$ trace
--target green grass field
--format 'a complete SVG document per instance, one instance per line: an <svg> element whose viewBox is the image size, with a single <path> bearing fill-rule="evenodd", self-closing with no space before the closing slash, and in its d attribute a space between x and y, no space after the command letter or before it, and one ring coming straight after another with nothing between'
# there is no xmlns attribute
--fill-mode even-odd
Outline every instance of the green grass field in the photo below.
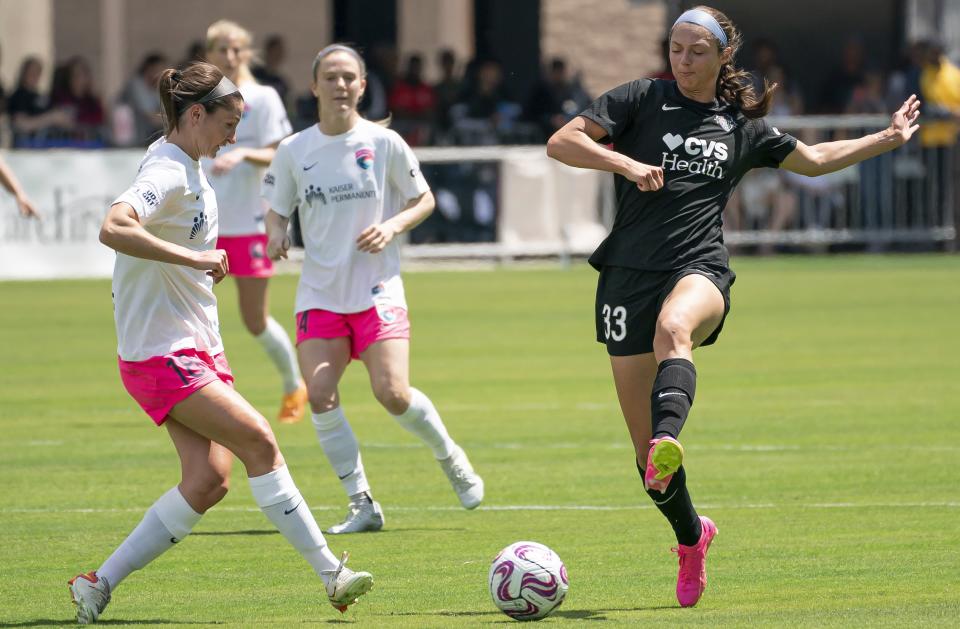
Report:
<svg viewBox="0 0 960 629"><path fill-rule="evenodd" d="M513 623L493 607L485 586L490 559L506 544L526 538L548 544L566 561L571 582L567 600L546 624L602 622L602 626L804 627L957 626L960 616L960 340L960 256L852 257L738 260L732 314L718 345L696 352L699 379L696 403L683 435L693 500L720 526L709 560L710 585L698 608L678 609L674 596L675 561L671 531L642 490L615 397L604 348L593 341L592 309L595 274L589 269L410 273L405 277L413 324L412 382L429 394L487 482L486 502L477 512L463 512L433 459L374 402L362 366L352 365L340 390L345 408L358 435L369 477L388 520L382 533L328 538L334 550L350 549L352 566L374 572L375 590L343 617L329 606L312 572L255 507L238 463L231 492L179 546L121 584L101 621L108 624L288 626L342 621L368 627L453 627ZM164 430L155 428L123 390L117 373L109 285L106 281L1 283L0 340L5 363L0 380L0 567L0 626L68 625L74 617L65 582L78 572L94 569L138 522L147 506L179 479L177 459ZM307 422L275 429L294 477L323 528L342 517L346 501ZM219 287L225 343L240 391L269 417L279 402L279 379L239 322L233 285ZM271 285L274 315L290 329L295 277L282 276Z"/></svg>

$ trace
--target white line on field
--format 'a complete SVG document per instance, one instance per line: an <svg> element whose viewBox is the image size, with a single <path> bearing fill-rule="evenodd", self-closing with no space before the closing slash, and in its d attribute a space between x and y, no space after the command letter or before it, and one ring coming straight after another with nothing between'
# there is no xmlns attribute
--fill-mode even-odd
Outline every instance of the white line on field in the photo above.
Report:
<svg viewBox="0 0 960 629"><path fill-rule="evenodd" d="M888 508L960 508L960 502L944 501L942 502L906 502L838 503L778 503L704 504L697 507L702 510L841 509ZM652 509L653 505L639 504L637 505L492 505L478 507L477 511L504 512L529 511L631 511ZM147 507L130 507L126 508L0 508L1 514L98 514L121 513L141 513L146 511ZM452 506L432 506L416 507L387 505L384 510L395 512L462 512L463 508ZM258 507L228 507L215 507L215 512L259 512ZM342 511L342 505L322 505L310 507L312 511Z"/></svg>

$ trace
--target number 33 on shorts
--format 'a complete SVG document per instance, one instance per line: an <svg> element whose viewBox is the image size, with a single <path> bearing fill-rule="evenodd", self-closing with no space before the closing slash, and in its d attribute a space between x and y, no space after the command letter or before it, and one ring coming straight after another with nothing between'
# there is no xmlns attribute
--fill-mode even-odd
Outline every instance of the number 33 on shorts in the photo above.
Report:
<svg viewBox="0 0 960 629"><path fill-rule="evenodd" d="M627 312L625 306L618 306L611 308L609 304L603 304L601 312L604 324L604 336L606 340L621 341L626 337L626 322Z"/></svg>

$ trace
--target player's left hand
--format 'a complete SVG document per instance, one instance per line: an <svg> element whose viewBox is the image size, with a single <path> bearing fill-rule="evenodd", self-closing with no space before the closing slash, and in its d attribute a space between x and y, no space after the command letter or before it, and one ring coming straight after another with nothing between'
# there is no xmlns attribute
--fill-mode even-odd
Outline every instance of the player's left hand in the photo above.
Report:
<svg viewBox="0 0 960 629"><path fill-rule="evenodd" d="M19 196L16 200L21 216L28 218L39 218L40 216L39 212L30 200L24 196Z"/></svg>
<svg viewBox="0 0 960 629"><path fill-rule="evenodd" d="M357 239L357 247L359 251L374 253L378 253L384 249L392 240L397 232L389 223L373 224L364 230Z"/></svg>
<svg viewBox="0 0 960 629"><path fill-rule="evenodd" d="M915 94L912 94L892 116L891 123L889 130L896 135L901 143L906 143L919 128L919 124L916 124L920 114L920 109L921 102Z"/></svg>
<svg viewBox="0 0 960 629"><path fill-rule="evenodd" d="M233 169L246 158L242 149L236 149L226 153L215 158L212 167L213 174L218 175L224 175Z"/></svg>

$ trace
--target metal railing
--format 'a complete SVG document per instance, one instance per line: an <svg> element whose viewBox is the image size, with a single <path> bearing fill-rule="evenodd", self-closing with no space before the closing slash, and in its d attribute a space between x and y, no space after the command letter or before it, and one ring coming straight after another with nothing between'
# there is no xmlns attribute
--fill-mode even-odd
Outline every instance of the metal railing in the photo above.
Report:
<svg viewBox="0 0 960 629"><path fill-rule="evenodd" d="M740 184L725 212L725 240L732 246L752 246L763 252L785 249L819 251L831 245L848 245L868 250L882 250L890 248L955 248L957 236L958 200L956 186L959 165L956 145L924 146L916 135L907 145L838 172L811 178L780 170L766 169L751 171ZM882 115L850 115L846 116L796 116L770 117L768 122L808 144L857 137L886 128L890 117Z"/></svg>

